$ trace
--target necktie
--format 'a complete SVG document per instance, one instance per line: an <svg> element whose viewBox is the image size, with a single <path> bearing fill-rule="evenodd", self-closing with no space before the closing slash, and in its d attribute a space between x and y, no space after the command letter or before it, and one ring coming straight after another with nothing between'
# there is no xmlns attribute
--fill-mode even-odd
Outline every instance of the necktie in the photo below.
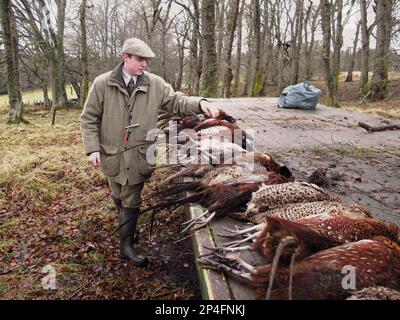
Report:
<svg viewBox="0 0 400 320"><path fill-rule="evenodd" d="M135 86L135 83L133 78L131 78L128 84L127 88L129 96L131 96Z"/></svg>

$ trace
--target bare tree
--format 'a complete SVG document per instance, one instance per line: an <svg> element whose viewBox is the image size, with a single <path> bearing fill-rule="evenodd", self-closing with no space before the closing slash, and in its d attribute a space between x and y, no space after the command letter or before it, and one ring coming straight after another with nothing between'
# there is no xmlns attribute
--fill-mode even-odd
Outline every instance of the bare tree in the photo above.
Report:
<svg viewBox="0 0 400 320"><path fill-rule="evenodd" d="M80 27L81 35L80 33L81 56L81 64L82 74L80 86L80 92L79 96L80 100L80 105L83 106L88 94L89 88L89 69L88 54L89 56L87 43L86 20L86 16L87 0L82 0L80 7Z"/></svg>
<svg viewBox="0 0 400 320"><path fill-rule="evenodd" d="M216 97L218 88L217 67L217 58L215 36L215 0L203 0L202 5L202 19L203 41L204 50L203 65L203 71L201 81L201 94L207 97Z"/></svg>
<svg viewBox="0 0 400 320"><path fill-rule="evenodd" d="M187 5L179 1L174 0L177 4L184 8L191 18L193 26L192 31L190 42L189 74L190 78L189 83L189 94L193 95L200 95L200 81L203 69L203 55L202 36L200 30L200 15L199 0L191 0L192 9Z"/></svg>
<svg viewBox="0 0 400 320"><path fill-rule="evenodd" d="M305 69L305 80L312 80L313 75L313 71L312 67L313 63L313 55L315 39L315 33L319 24L320 20L320 14L319 16L320 7L314 7L313 2L309 0L309 5L307 11L304 26L305 24L304 43ZM309 41L308 26L310 22L310 39Z"/></svg>
<svg viewBox="0 0 400 320"><path fill-rule="evenodd" d="M299 74L300 50L301 50L303 36L302 36L304 20L304 9L303 11L304 4L304 0L296 0L296 6L293 27L294 25L294 30L292 30L291 50L292 54L292 58L291 75L290 80L291 84L295 84L298 82Z"/></svg>
<svg viewBox="0 0 400 320"><path fill-rule="evenodd" d="M223 87L224 93L224 97L231 97L231 83L233 79L232 64L232 49L237 23L239 11L239 6L240 0L232 0L231 6L227 21L227 27L228 33L227 40L225 48L225 63L226 67L225 71Z"/></svg>
<svg viewBox="0 0 400 320"><path fill-rule="evenodd" d="M177 48L179 63L179 68L178 75L175 87L175 90L180 90L182 86L185 61L185 44L188 39L190 30L190 26L191 18L187 15L179 23L174 24L174 33L177 44Z"/></svg>
<svg viewBox="0 0 400 320"><path fill-rule="evenodd" d="M170 19L169 15L171 10L172 0L169 0L167 4L167 9L165 10L165 14L161 15L161 12L159 15L159 19L161 23L161 32L162 54L161 60L162 70L162 74L163 78L169 80L167 75L166 58L167 60L166 45L167 33L168 33L171 27L174 20L174 18Z"/></svg>
<svg viewBox="0 0 400 320"><path fill-rule="evenodd" d="M336 13L336 27L332 30L334 30L333 45L333 50L332 61L331 66L333 75L334 83L333 81L334 98L332 106L336 107L340 106L337 100L338 88L339 84L340 68L340 63L341 51L343 43L343 27L342 20L343 4L343 0L336 0L334 4L336 5L334 6Z"/></svg>
<svg viewBox="0 0 400 320"><path fill-rule="evenodd" d="M288 65L290 65L290 60L289 51L291 44L286 40L287 38L290 23L284 23L282 15L285 13L288 21L290 18L289 14L290 10L287 6L289 4L285 1L278 1L275 9L274 10L275 16L274 23L274 35L277 43L276 44L277 48L276 53L277 57L276 61L277 77L278 92L281 92L288 82L285 79L285 70ZM284 29L281 25L285 25Z"/></svg>
<svg viewBox="0 0 400 320"><path fill-rule="evenodd" d="M225 23L226 22L225 15L226 15L225 0L217 0L216 3L216 9L217 41L217 65L219 69L219 78L222 79L224 72L225 65L224 64L224 58L223 54L224 44L225 31L226 29L229 33L229 28L226 28ZM223 92L223 85L221 89Z"/></svg>
<svg viewBox="0 0 400 320"><path fill-rule="evenodd" d="M376 48L375 61L373 69L373 75L371 85L372 98L375 100L381 100L385 99L387 95L388 73L388 60L390 51L390 47L392 28L392 12L393 0L381 0L379 1L375 1L377 8L376 14L377 18L377 25Z"/></svg>
<svg viewBox="0 0 400 320"><path fill-rule="evenodd" d="M262 90L261 69L261 11L260 0L252 0L253 20L254 44L254 50L255 64L254 73L252 81L252 96L259 96Z"/></svg>
<svg viewBox="0 0 400 320"><path fill-rule="evenodd" d="M353 73L355 61L355 57L357 52L357 49L359 34L361 22L358 22L356 30L356 33L354 41L352 53L350 58L348 74L347 75L345 82L353 82Z"/></svg>
<svg viewBox="0 0 400 320"><path fill-rule="evenodd" d="M240 70L241 64L241 57L242 51L241 53L242 45L242 29L243 25L242 21L245 2L245 0L241 0L241 6L238 18L238 32L236 50L236 64L234 80L233 89L233 94L234 96L238 96L239 92Z"/></svg>
<svg viewBox="0 0 400 320"><path fill-rule="evenodd" d="M25 0L19 0L22 6L17 8L18 17L20 18L23 25L31 35L37 48L42 52L48 61L50 69L52 92L52 103L53 115L52 124L55 120L55 110L59 107L65 105L67 98L65 90L65 80L64 75L65 71L64 64L64 28L65 16L66 0L59 0L55 1L57 12L57 30L54 30L50 17L50 10L44 0L37 0L37 2L32 2Z"/></svg>
<svg viewBox="0 0 400 320"><path fill-rule="evenodd" d="M328 0L321 0L321 17L323 36L323 54L322 58L324 70L324 76L327 89L327 106L335 106L336 102L336 99L334 87L334 78L332 72L330 61L331 61L331 48L330 44L331 40L331 25L330 21L331 17L331 9L332 3Z"/></svg>
<svg viewBox="0 0 400 320"><path fill-rule="evenodd" d="M5 55L7 70L7 83L9 102L9 112L8 123L20 123L23 119L23 115L22 98L19 75L19 66L18 59L19 61L18 46L18 37L14 15L11 2L10 0L0 0L0 14L3 33L3 38L5 50Z"/></svg>
<svg viewBox="0 0 400 320"><path fill-rule="evenodd" d="M247 32L247 49L246 59L247 57L246 66L246 72L245 83L242 94L243 96L247 95L250 96L252 92L252 86L251 82L252 80L254 60L253 41L253 36L254 26L252 22L252 11L251 9L247 7L246 10L247 14L246 15L246 25L248 29Z"/></svg>
<svg viewBox="0 0 400 320"><path fill-rule="evenodd" d="M367 11L370 1L364 0L360 0L361 25L361 40L362 44L361 75L360 83L361 95L364 96L368 94L369 90L368 86L369 76L369 64L370 36L376 24L376 20L368 27L368 18Z"/></svg>

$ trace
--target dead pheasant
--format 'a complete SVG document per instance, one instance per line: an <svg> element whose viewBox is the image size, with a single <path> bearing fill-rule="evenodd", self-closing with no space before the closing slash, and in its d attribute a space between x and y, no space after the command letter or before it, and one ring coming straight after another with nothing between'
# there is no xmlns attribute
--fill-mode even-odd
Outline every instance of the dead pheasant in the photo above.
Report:
<svg viewBox="0 0 400 320"><path fill-rule="evenodd" d="M191 143L187 143L181 146L180 150L184 151L184 155L178 158L178 163L183 164L196 164L200 163L205 164L232 164L232 159L246 152L247 151L237 144L230 142L225 142L215 141L208 139L204 140L196 141L189 137Z"/></svg>
<svg viewBox="0 0 400 320"><path fill-rule="evenodd" d="M263 254L270 262L273 258L270 280L271 286L280 258L283 264L288 265L293 256L297 259L302 259L318 251L343 244L377 236L384 236L396 242L400 242L400 230L398 226L392 223L386 224L381 221L373 219L354 218L354 214L350 217L342 216L336 214L332 215L324 214L322 215L312 216L294 221L290 221L275 217L267 217L267 223L263 230L258 233L256 240L253 245L235 248L233 247L223 247L214 249L212 252L231 252L241 250L257 250Z"/></svg>
<svg viewBox="0 0 400 320"><path fill-rule="evenodd" d="M191 195L182 197L177 199L172 199L164 200L153 206L141 210L140 214L150 211L159 210L169 207L175 206L179 206L190 203L198 203L208 210L201 216L187 222L188 225L183 232L187 231L199 224L194 230L204 226L215 216L221 216L237 210L244 210L251 197L252 193L258 189L260 185L285 183L287 178L273 172L269 172L265 175L251 176L239 179L231 179L227 180L222 183L218 183L205 188L201 191L195 193ZM209 216L205 219L203 219L204 216Z"/></svg>
<svg viewBox="0 0 400 320"><path fill-rule="evenodd" d="M238 239L224 244L224 246L220 249L232 251L238 250L237 246L241 245L251 240L259 239L263 239L268 231L268 218L277 218L287 222L292 221L299 222L303 221L307 218L306 222L313 223L313 217L321 217L319 218L341 216L351 219L364 219L372 217L369 212L359 204L350 205L336 201L318 201L320 202L300 203L291 204L263 212L255 216L248 216L245 214L238 214L239 218L249 219L252 222L257 224L249 228L245 228L238 230L223 228L230 233L217 234L223 237ZM258 248L254 244L251 246L242 247L243 250L254 250Z"/></svg>
<svg viewBox="0 0 400 320"><path fill-rule="evenodd" d="M291 203L308 202L321 201L330 199L329 194L323 189L314 184L306 182L289 182L281 185L265 185L260 187L253 195L245 213L248 216L279 207Z"/></svg>
<svg viewBox="0 0 400 320"><path fill-rule="evenodd" d="M274 287L271 293L271 299L308 299L313 300L344 299L350 295L351 291L343 287L344 273L345 267L351 267L355 271L357 290L372 286L383 286L398 290L400 289L400 246L395 242L382 236L371 239L358 241L327 249L316 253L296 263L292 259L290 267L278 267L274 279ZM220 256L218 261L205 257L198 259L202 266L216 270L226 272L250 283L261 298L267 298L267 290L270 286L270 276L273 266L270 264L254 267L239 258L228 258ZM243 268L246 272L241 271Z"/></svg>
<svg viewBox="0 0 400 320"><path fill-rule="evenodd" d="M365 207L358 203L350 205L339 200L326 200L322 201L296 203L284 205L277 208L268 210L264 212L255 213L250 210L241 216L255 223L263 223L266 216L279 217L291 221L314 215L326 214L333 215L342 215L351 218L371 218L372 216L370 212Z"/></svg>
<svg viewBox="0 0 400 320"><path fill-rule="evenodd" d="M247 209L243 214L231 213L235 211L241 211L241 207L229 207L230 211L223 210L223 214L229 213L229 215L239 218L248 215L249 207L253 201L253 203L262 204L263 209L275 208L281 205L290 203L316 201L329 199L329 195L322 189L317 186L308 183L300 182L288 182L284 183L281 175L277 176L272 176L273 178L268 180L269 184L262 184L260 187L260 180L255 184L252 190L251 201L248 200L248 193L246 196ZM190 221L190 225L199 223L203 226L210 221L214 214L210 214L212 215L204 221L200 220L203 216L211 212L212 208L208 207L205 214ZM225 195L221 192L217 192L215 197L223 198ZM224 192L231 192L229 189L230 185L226 185ZM280 183L275 182L280 180Z"/></svg>
<svg viewBox="0 0 400 320"><path fill-rule="evenodd" d="M177 173L168 178L161 183L164 184L178 178L185 176L190 176L201 177L205 175L208 171L222 166L233 165L240 165L246 168L250 168L253 166L261 165L268 171L276 172L288 178L294 179L289 169L285 166L280 165L269 155L265 153L251 152L245 152L235 157L227 159L227 164L223 161L219 164L212 165L207 163L208 164L188 164L184 165L182 169ZM226 145L230 148L232 146Z"/></svg>
<svg viewBox="0 0 400 320"><path fill-rule="evenodd" d="M166 189L154 193L154 196L161 197L176 195L182 192L190 192L188 191L198 192L214 184L222 183L227 180L245 178L250 179L254 179L255 182L264 180L266 175L268 175L267 170L263 166L256 164L251 167L248 167L244 165L230 165L232 166L220 165L215 167L207 171L200 180L188 182L181 182ZM282 176L282 183L290 181Z"/></svg>
<svg viewBox="0 0 400 320"><path fill-rule="evenodd" d="M228 115L227 115L225 111L221 109L219 109L219 116L215 118L208 118L203 114L193 115L182 118L176 117L172 118L177 121L178 121L178 130L180 131L184 129L192 129L204 122L208 123L207 122L215 120L224 120L230 123L235 123L236 121L232 116Z"/></svg>
<svg viewBox="0 0 400 320"><path fill-rule="evenodd" d="M279 185L263 185L253 194L251 200L248 205L245 215L249 216L285 205L289 204L298 203L321 201L330 199L329 194L323 189L313 184L305 182L291 182Z"/></svg>
<svg viewBox="0 0 400 320"><path fill-rule="evenodd" d="M343 202L338 199L334 199L330 200L299 203L294 203L283 205L277 208L259 212L248 210L245 212L236 214L239 219L251 221L259 226L255 227L260 231L265 225L265 221L266 217L277 217L291 221L315 215L325 214L332 215L342 215L347 217L356 219L361 218L371 218L372 216L370 212L365 207L358 203L353 204L351 205ZM232 230L226 229L236 234L243 234L248 232L248 229L243 229L239 232L236 230ZM255 230L253 226L251 230ZM248 206L252 205L250 202Z"/></svg>
<svg viewBox="0 0 400 320"><path fill-rule="evenodd" d="M297 259L302 259L318 251L343 244L371 238L378 236L384 236L396 242L400 241L400 228L395 224L391 223L387 224L377 219L353 219L348 217L335 215L318 215L293 221L289 221L275 217L267 217L267 225L256 240L254 247L263 252L264 256L271 257L275 254L276 259L282 258L287 265L293 253L296 252ZM292 247L285 250L285 245ZM279 245L280 247L280 252L276 252Z"/></svg>

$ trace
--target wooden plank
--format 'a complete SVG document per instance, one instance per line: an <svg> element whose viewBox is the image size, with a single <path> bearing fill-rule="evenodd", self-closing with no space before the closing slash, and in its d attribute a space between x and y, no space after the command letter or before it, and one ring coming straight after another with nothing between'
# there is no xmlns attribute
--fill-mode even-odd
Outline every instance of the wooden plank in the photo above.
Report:
<svg viewBox="0 0 400 320"><path fill-rule="evenodd" d="M255 300L257 297L253 289L247 284L239 281L233 277L229 276L225 277L224 274L200 267L196 261L196 266L199 276L200 287L202 298L206 300ZM233 228L236 226L246 226L244 222L233 219L229 217L225 217L211 221L208 227L204 229L195 232L192 238L193 245L196 259L200 255L210 251L204 247L212 247L221 246L227 240L217 234L223 232L223 227ZM239 256L252 265L256 265L265 261L261 255L257 252L251 251L244 251L234 254ZM205 210L200 206L188 206L188 218L192 219L202 214Z"/></svg>
<svg viewBox="0 0 400 320"><path fill-rule="evenodd" d="M228 284L224 275L220 273L200 267L196 261L196 267L198 272L201 294L203 299L208 300L231 300L231 295ZM213 238L209 227L201 230L196 231L192 237L192 241L196 258L200 255L207 253L209 251L204 247L213 247L215 246ZM189 219L192 219L202 214L203 210L200 206L188 206Z"/></svg>

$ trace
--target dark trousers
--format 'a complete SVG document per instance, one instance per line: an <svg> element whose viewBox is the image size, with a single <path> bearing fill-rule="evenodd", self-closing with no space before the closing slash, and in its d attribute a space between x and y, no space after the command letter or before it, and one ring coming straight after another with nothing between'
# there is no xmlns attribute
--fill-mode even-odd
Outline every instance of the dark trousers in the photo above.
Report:
<svg viewBox="0 0 400 320"><path fill-rule="evenodd" d="M122 207L127 208L139 208L141 205L141 193L144 186L144 182L138 184L132 185L122 185L118 183L108 180L112 192L112 196L116 199L120 199L122 202Z"/></svg>

